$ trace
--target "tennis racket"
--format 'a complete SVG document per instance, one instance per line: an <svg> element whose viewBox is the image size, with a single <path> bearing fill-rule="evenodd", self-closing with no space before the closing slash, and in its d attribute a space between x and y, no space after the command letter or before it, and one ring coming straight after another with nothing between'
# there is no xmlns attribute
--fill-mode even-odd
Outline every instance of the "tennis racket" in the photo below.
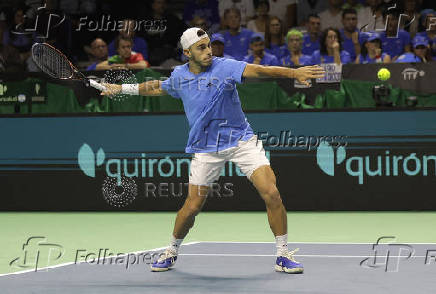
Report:
<svg viewBox="0 0 436 294"><path fill-rule="evenodd" d="M54 78L64 80L79 80L85 83L86 86L90 86L101 91L105 91L106 89L104 86L93 80L86 78L68 59L62 52L50 45L46 43L36 43L32 45L31 53L32 51L32 59L41 70L45 73Z"/></svg>

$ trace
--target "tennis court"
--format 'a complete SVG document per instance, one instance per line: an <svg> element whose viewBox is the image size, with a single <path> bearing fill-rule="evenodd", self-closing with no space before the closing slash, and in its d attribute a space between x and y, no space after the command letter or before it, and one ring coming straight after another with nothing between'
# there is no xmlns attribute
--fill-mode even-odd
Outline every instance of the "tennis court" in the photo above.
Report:
<svg viewBox="0 0 436 294"><path fill-rule="evenodd" d="M179 258L174 268L164 273L152 273L146 256L153 258L153 253L162 251L167 245L169 232L175 213L1 213L0 218L2 225L0 283L3 293L238 293L406 293L412 292L433 293L433 279L436 272L436 237L433 226L436 220L436 212L308 212L288 213L290 248L301 248L294 256L305 265L305 274L296 275L274 272L275 245L271 240L265 213L260 212L228 213L205 212L199 215L196 224L180 250ZM23 250L23 245L29 238L38 236L46 239L32 239ZM39 261L35 272L35 253L40 253ZM27 259L23 263L23 251L27 251ZM49 246L52 251L51 256L46 254ZM21 258L11 265L15 258Z"/></svg>

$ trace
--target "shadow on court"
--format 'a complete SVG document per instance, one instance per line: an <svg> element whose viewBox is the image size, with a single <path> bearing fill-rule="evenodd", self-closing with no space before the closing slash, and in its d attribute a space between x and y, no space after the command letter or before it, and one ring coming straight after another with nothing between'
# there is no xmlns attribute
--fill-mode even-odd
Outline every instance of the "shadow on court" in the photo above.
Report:
<svg viewBox="0 0 436 294"><path fill-rule="evenodd" d="M167 272L154 273L150 271L149 264L135 264L126 269L125 265L108 264L100 265L83 263L34 272L0 277L1 293L60 293L64 294L79 293L208 293L434 293L434 279L436 272L436 244L364 244L290 243L290 248L300 247L300 251L294 257L305 265L305 274L294 275L274 272L275 250L275 243L235 243L199 242L181 247L179 258L174 268Z"/></svg>

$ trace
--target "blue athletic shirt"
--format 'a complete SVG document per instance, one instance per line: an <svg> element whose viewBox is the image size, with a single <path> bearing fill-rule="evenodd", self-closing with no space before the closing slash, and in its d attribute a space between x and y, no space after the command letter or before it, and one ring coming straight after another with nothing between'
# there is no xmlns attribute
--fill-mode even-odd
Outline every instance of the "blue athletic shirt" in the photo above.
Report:
<svg viewBox="0 0 436 294"><path fill-rule="evenodd" d="M315 50L311 57L311 64L315 65L318 64L334 63L334 56L325 55L321 55L320 50ZM340 53L340 59L342 64L346 64L351 62L350 54L347 51L343 50Z"/></svg>
<svg viewBox="0 0 436 294"><path fill-rule="evenodd" d="M264 55L260 62L260 65L277 66L281 65L280 64L277 58L273 55L266 52L264 52ZM250 54L246 56L243 61L249 63L253 63L254 59L254 55Z"/></svg>
<svg viewBox="0 0 436 294"><path fill-rule="evenodd" d="M354 44L352 40L352 38L348 38L345 34L344 29L341 29L339 30L343 40L342 45L343 49L349 53L351 58L351 61L354 61L356 58L356 56ZM356 31L358 32L357 28Z"/></svg>
<svg viewBox="0 0 436 294"><path fill-rule="evenodd" d="M320 48L320 44L318 38L316 41L312 42L312 41L309 34L307 33L303 35L303 40L302 53L306 55L312 55L314 51L319 50Z"/></svg>
<svg viewBox="0 0 436 294"><path fill-rule="evenodd" d="M231 35L229 31L226 31L222 34L225 40L224 49L224 53L229 55L238 60L242 61L244 57L248 54L248 50L250 45L250 40L253 34L253 31L243 28L241 28L240 32L236 35Z"/></svg>
<svg viewBox="0 0 436 294"><path fill-rule="evenodd" d="M189 63L175 67L169 78L162 82L161 86L171 97L182 99L186 115L189 123L190 129L187 145L185 149L186 153L200 153L215 152L227 149L231 147L237 146L239 140L245 141L253 136L253 131L242 110L238 93L236 87L236 83L242 83L242 75L247 63L225 58L214 57L211 66L204 72L196 74L189 71Z"/></svg>
<svg viewBox="0 0 436 294"><path fill-rule="evenodd" d="M279 60L289 54L289 52L286 44L278 45L274 44L270 44L270 48L265 47L265 52L266 52L273 55Z"/></svg>
<svg viewBox="0 0 436 294"><path fill-rule="evenodd" d="M382 45L383 51L391 56L391 58L394 58L404 53L404 47L409 44L410 44L411 39L410 38L410 34L407 32L403 30L399 30L397 36L395 37L387 37L387 36L385 31L380 34L381 38Z"/></svg>
<svg viewBox="0 0 436 294"><path fill-rule="evenodd" d="M379 63L383 63L383 61L387 55L386 53L382 53L381 57L377 58L379 59L371 58L369 55L369 54L365 56L361 55L359 55L359 64L368 64Z"/></svg>
<svg viewBox="0 0 436 294"><path fill-rule="evenodd" d="M396 63L417 63L422 62L422 59L414 54L415 53L407 52L399 56L395 62Z"/></svg>
<svg viewBox="0 0 436 294"><path fill-rule="evenodd" d="M281 65L283 66L290 67L295 65L293 61L292 62L291 57L292 56L288 55L287 56L281 59ZM311 56L302 54L299 59L300 66L301 65L310 65L311 63Z"/></svg>

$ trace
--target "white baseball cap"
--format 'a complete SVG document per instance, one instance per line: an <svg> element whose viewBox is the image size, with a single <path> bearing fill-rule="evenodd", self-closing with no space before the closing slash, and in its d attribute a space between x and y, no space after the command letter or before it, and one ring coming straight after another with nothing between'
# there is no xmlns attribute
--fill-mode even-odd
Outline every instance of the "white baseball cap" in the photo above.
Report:
<svg viewBox="0 0 436 294"><path fill-rule="evenodd" d="M195 27L185 30L180 39L180 43L181 43L183 49L188 49L189 47L197 42L202 39L208 37L207 33L201 34L200 33L200 37L198 33L200 31L204 32L204 30L200 28Z"/></svg>

